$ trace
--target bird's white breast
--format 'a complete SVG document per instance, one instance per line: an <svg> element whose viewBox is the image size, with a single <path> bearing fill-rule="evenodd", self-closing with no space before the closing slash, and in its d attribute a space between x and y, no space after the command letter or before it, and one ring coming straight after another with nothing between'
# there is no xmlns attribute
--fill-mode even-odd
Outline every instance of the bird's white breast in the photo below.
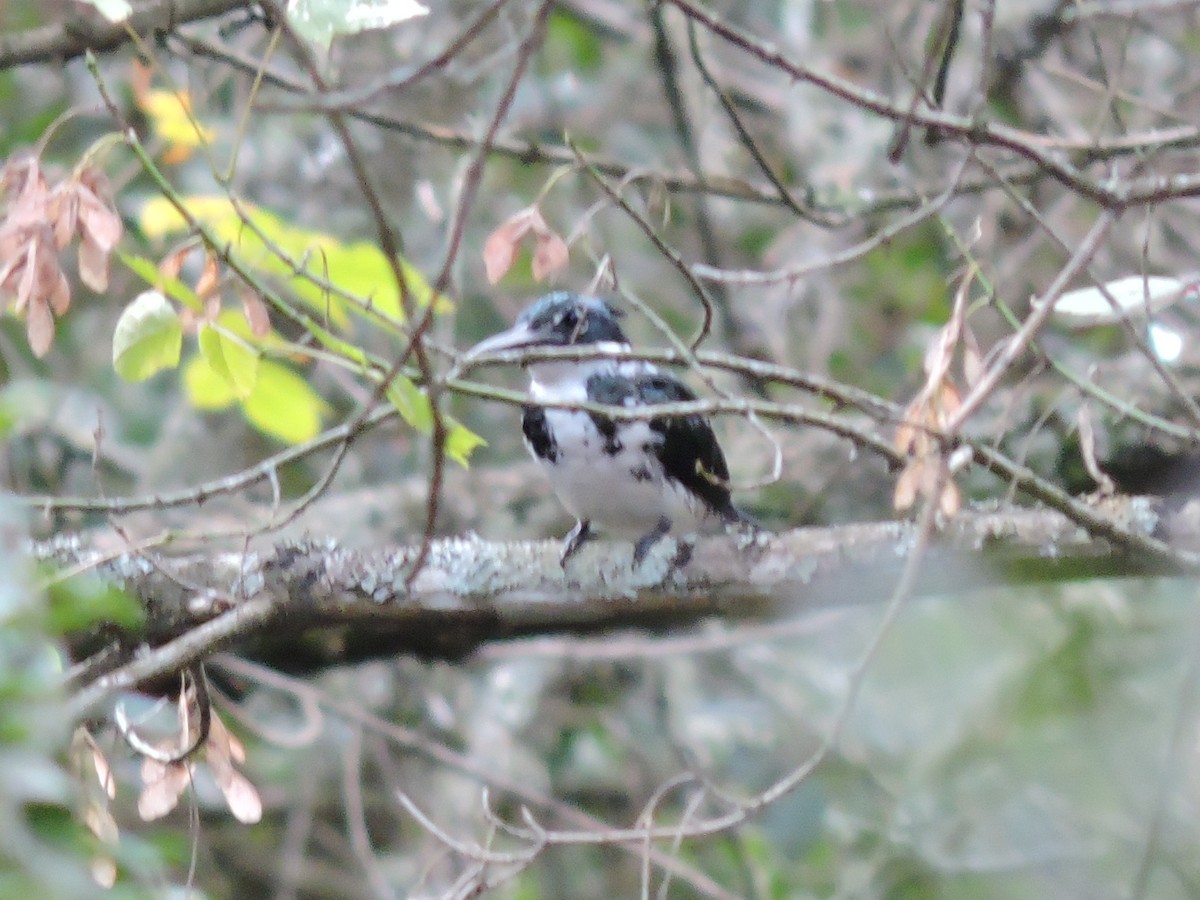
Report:
<svg viewBox="0 0 1200 900"><path fill-rule="evenodd" d="M554 461L537 459L562 503L572 515L605 531L640 536L653 529L664 515L670 518L675 532L695 531L706 517L702 503L674 480L667 478L652 449L662 440L645 421L617 421L616 443L606 439L587 412L546 408L546 424L554 437L557 450ZM581 380L563 380L548 386L535 380L530 391L536 399L553 402L580 402L586 399L586 386Z"/></svg>

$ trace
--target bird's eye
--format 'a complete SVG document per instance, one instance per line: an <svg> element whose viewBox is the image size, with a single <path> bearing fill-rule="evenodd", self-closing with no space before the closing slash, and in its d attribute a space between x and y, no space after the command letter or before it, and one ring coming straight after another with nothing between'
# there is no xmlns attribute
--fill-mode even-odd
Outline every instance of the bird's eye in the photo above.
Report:
<svg viewBox="0 0 1200 900"><path fill-rule="evenodd" d="M578 315L574 309L569 309L561 314L560 322L569 329L574 329L578 322Z"/></svg>

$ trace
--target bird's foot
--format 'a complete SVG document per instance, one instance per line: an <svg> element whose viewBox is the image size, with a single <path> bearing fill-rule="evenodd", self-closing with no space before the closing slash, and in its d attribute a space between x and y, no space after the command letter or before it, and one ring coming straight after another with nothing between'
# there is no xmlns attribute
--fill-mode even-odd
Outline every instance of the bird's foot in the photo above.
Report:
<svg viewBox="0 0 1200 900"><path fill-rule="evenodd" d="M633 557L634 567L641 564L655 544L669 533L672 525L670 518L662 516L651 531L639 538L635 543Z"/></svg>
<svg viewBox="0 0 1200 900"><path fill-rule="evenodd" d="M566 537L560 555L560 566L565 569L568 562L586 542L594 537L589 520L579 520Z"/></svg>

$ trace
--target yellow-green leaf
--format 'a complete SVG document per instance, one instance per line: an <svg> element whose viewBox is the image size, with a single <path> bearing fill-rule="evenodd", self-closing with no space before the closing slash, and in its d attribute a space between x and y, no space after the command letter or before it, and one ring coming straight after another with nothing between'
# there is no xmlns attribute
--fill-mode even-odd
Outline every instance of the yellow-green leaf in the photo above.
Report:
<svg viewBox="0 0 1200 900"><path fill-rule="evenodd" d="M447 434L444 447L446 455L464 468L468 467L470 454L479 447L488 445L486 440L463 425L450 417L446 417Z"/></svg>
<svg viewBox="0 0 1200 900"><path fill-rule="evenodd" d="M178 94L167 90L158 89L149 91L140 97L139 104L151 123L153 132L176 147L193 148L212 141L215 135L212 130L199 122L192 113L190 97L185 93Z"/></svg>
<svg viewBox="0 0 1200 900"><path fill-rule="evenodd" d="M342 242L327 233L296 227L274 212L244 201L236 207L226 196L195 195L180 198L189 215L210 231L210 237L227 246L248 267L283 280L300 299L341 328L348 324L346 300L331 291L330 286L351 296L384 317L400 323L403 318L403 306L392 268L382 250L368 241ZM148 237L159 239L188 230L187 221L166 197L156 197L144 204L138 221ZM401 258L399 265L412 306L420 309L435 301L439 312L448 310L452 305L443 295L435 298L431 287L420 271Z"/></svg>
<svg viewBox="0 0 1200 900"><path fill-rule="evenodd" d="M213 371L226 380L237 398L244 399L250 396L257 383L260 361L260 353L241 338L218 326L204 325L199 332L199 345L201 353Z"/></svg>
<svg viewBox="0 0 1200 900"><path fill-rule="evenodd" d="M422 434L430 434L433 426L432 407L426 394L422 391L409 379L402 375L397 375L392 381L386 393L389 400L408 423Z"/></svg>
<svg viewBox="0 0 1200 900"><path fill-rule="evenodd" d="M129 381L143 381L164 368L173 368L179 364L182 339L182 324L174 307L161 292L151 290L138 295L125 309L118 320L113 337L113 365L119 375Z"/></svg>
<svg viewBox="0 0 1200 900"><path fill-rule="evenodd" d="M191 405L197 409L212 411L224 409L234 404L237 399L228 380L213 369L202 355L198 354L191 357L185 364L183 370L184 387Z"/></svg>
<svg viewBox="0 0 1200 900"><path fill-rule="evenodd" d="M241 403L248 420L261 431L291 444L301 443L317 436L321 429L321 420L326 404L304 379L286 366L270 360L264 360L260 366L254 392Z"/></svg>

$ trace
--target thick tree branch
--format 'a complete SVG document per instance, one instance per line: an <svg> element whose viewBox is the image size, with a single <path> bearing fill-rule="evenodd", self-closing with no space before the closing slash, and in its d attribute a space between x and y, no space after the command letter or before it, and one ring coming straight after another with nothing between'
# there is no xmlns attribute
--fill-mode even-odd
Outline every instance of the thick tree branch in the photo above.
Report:
<svg viewBox="0 0 1200 900"><path fill-rule="evenodd" d="M68 17L58 23L0 36L0 69L31 63L60 62L78 57L88 50L99 52L115 49L130 40L130 31L143 36L156 32L168 32L185 23L217 16L247 6L246 0L150 0L139 4L126 22L113 24L93 8L82 4L68 4Z"/></svg>
<svg viewBox="0 0 1200 900"><path fill-rule="evenodd" d="M492 543L473 535L434 541L424 568L409 589L404 585L416 546L356 552L329 541L287 542L259 551L153 559L131 555L111 559L61 540L36 547L36 556L74 567L94 562L101 577L121 583L143 603L149 620L145 633L95 671L81 696L88 707L111 691L167 675L219 648L232 646L284 670L304 671L362 659L408 653L437 658L458 659L487 642L540 633L584 633L628 627L651 629L689 626L714 615L737 619L780 618L817 608L870 602L887 597L910 551L916 527L908 522L883 522L797 530L777 535L730 534L681 542L665 539L638 568L632 568L628 543L601 543L585 551L564 574L558 563L558 545L548 542ZM925 554L915 593L926 595L1023 583L1181 571L1167 560L1123 552L1053 510L1011 509L963 514L940 531ZM1151 499L1114 497L1097 510L1121 530L1143 536L1170 530L1173 538L1200 533L1186 510L1164 522Z"/></svg>

